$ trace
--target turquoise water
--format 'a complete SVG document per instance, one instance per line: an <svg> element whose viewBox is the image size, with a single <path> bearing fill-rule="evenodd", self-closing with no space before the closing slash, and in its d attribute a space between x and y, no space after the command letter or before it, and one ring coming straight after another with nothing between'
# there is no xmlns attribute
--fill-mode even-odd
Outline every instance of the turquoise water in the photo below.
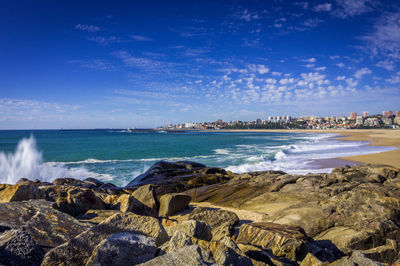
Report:
<svg viewBox="0 0 400 266"><path fill-rule="evenodd" d="M390 147L378 147L368 146L366 142L341 141L334 139L332 134L282 133L252 133L196 132L174 133L140 133L101 131L44 131L0 131L0 183L14 183L23 176L32 179L38 178L49 181L58 177L69 177L80 178L93 177L120 185L126 184L138 175L142 173L158 160L190 160L213 166L225 168L234 172L239 172L269 170L281 170L291 173L322 172L329 172L332 168L324 168L316 163L316 159L326 159L352 155L378 152L390 150Z"/></svg>

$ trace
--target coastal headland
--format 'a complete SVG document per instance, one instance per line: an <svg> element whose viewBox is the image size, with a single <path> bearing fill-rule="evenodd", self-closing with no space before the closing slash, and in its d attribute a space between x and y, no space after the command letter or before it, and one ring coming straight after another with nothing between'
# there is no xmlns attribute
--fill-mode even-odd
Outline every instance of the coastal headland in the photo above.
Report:
<svg viewBox="0 0 400 266"><path fill-rule="evenodd" d="M0 184L0 264L11 265L252 265L388 265L400 263L399 251L400 231L400 168L376 164L348 166L334 169L332 173L294 175L279 171L267 171L236 174L223 169L186 161L174 162L159 161L123 188L91 178L81 180L69 178L58 178L51 182L32 181L23 178L14 185Z"/></svg>

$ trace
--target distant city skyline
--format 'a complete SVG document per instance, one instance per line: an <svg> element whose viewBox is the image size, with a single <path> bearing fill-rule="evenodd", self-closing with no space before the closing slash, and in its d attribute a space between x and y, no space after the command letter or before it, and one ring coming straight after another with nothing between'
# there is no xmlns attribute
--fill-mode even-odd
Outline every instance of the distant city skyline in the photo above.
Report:
<svg viewBox="0 0 400 266"><path fill-rule="evenodd" d="M385 110L400 110L400 5L399 1L379 0L273 1L68 1L16 1L3 1L0 13L0 129L105 128L121 128L130 127L147 128L161 125L222 119L226 121L251 120L267 116L288 115L295 117L314 114L320 116L348 115L352 112L378 114Z"/></svg>

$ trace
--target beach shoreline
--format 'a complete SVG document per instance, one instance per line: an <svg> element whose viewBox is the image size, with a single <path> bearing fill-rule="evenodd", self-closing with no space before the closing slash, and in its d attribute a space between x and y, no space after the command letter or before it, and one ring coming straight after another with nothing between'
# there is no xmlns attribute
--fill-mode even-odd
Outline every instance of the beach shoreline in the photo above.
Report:
<svg viewBox="0 0 400 266"><path fill-rule="evenodd" d="M400 167L400 130L390 129L358 129L340 130L328 129L324 130L298 129L240 129L236 130L201 130L205 132L274 132L279 133L283 132L288 133L318 133L322 134L331 133L338 134L337 139L348 141L366 141L370 142L369 145L376 146L381 146L394 147L398 149L390 151L361 155L351 156L347 157L333 158L333 160L343 160L351 162L356 162L366 164L370 163L375 164L383 164L396 167Z"/></svg>

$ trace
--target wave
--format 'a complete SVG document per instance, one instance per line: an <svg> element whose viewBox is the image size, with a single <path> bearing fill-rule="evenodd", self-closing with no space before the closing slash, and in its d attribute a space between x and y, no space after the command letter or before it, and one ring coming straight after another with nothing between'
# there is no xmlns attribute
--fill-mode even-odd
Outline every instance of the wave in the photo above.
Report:
<svg viewBox="0 0 400 266"><path fill-rule="evenodd" d="M19 179L24 178L31 180L38 179L42 181L50 182L57 178L69 177L77 179L82 179L90 177L106 180L112 180L112 176L105 174L99 174L89 171L82 167L69 168L57 163L43 163L42 153L36 148L36 141L34 137L30 136L31 137L20 140L14 153L9 153L7 154L3 152L0 153L0 183L15 184Z"/></svg>
<svg viewBox="0 0 400 266"><path fill-rule="evenodd" d="M369 146L369 142L361 141L343 141L330 138L335 134L323 134L326 136L311 137L306 141L301 141L296 144L274 146L275 150L275 155L270 159L254 156L248 158L245 163L227 166L226 169L236 173L240 173L254 171L281 170L291 174L300 174L320 172L330 172L333 168L321 168L318 164L317 160L322 159L331 159L350 156L377 153L388 151L396 149L395 147ZM265 151L271 152L271 147L265 146ZM238 148L243 150L243 144Z"/></svg>

